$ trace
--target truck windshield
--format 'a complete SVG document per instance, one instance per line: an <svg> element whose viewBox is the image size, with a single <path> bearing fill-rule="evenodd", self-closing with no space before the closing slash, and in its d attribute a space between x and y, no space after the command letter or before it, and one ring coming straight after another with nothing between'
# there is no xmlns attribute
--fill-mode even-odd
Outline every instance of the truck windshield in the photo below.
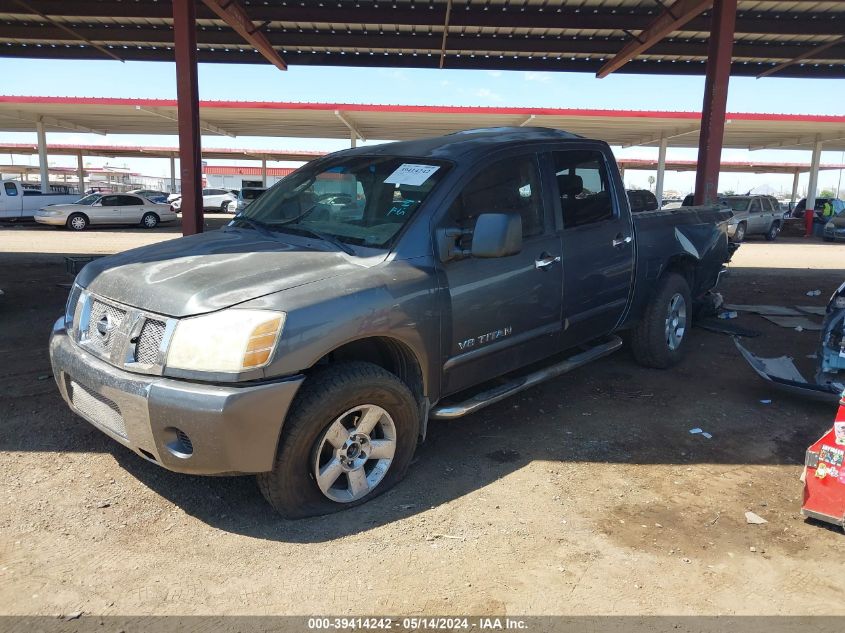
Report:
<svg viewBox="0 0 845 633"><path fill-rule="evenodd" d="M95 193L94 194L90 194L79 199L73 204L83 205L87 205L89 206L100 200L103 194Z"/></svg>
<svg viewBox="0 0 845 633"><path fill-rule="evenodd" d="M448 170L450 165L442 161L381 156L349 156L307 165L277 183L243 211L241 215L271 230L309 235L322 234L347 244L388 249L397 235ZM232 224L239 225L237 215Z"/></svg>

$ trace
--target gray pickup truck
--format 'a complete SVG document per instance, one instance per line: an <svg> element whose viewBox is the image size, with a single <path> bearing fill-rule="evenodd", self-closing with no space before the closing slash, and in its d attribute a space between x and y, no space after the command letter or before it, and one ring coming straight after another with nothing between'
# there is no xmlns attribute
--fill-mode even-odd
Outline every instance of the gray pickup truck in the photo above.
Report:
<svg viewBox="0 0 845 633"><path fill-rule="evenodd" d="M726 233L731 211L717 206L632 213L609 145L559 131L527 128L497 128L342 151L311 162L275 185L222 229L124 252L86 264L75 281L64 316L55 323L50 343L54 375L62 395L73 411L143 458L173 471L198 474L255 473L265 498L286 518L321 514L363 503L402 479L430 419L455 419L618 349L624 329L639 363L663 369L679 361L686 347L694 303L714 287L731 251Z"/></svg>

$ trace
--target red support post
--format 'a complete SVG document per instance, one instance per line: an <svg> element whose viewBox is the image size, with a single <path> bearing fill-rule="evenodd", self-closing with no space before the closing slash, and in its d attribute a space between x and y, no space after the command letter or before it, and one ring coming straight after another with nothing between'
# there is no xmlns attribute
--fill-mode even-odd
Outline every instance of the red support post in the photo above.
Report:
<svg viewBox="0 0 845 633"><path fill-rule="evenodd" d="M192 235L203 231L204 225L201 176L202 171L197 61L196 26L196 11L195 0L173 0L173 23L177 84L179 148L181 187L182 197L181 206L183 235Z"/></svg>
<svg viewBox="0 0 845 633"><path fill-rule="evenodd" d="M711 32L708 47L708 57L705 82L694 200L696 205L707 204L716 202L725 123L726 107L736 18L737 0L715 0L711 20Z"/></svg>

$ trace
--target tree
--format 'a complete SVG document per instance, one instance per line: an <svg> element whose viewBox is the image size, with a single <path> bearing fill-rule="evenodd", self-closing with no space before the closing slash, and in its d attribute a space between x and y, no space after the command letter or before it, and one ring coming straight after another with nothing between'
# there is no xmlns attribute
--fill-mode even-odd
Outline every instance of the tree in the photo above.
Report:
<svg viewBox="0 0 845 633"><path fill-rule="evenodd" d="M656 181L656 178L652 175L651 174L648 178L649 188L651 190L653 190L653 186Z"/></svg>
<svg viewBox="0 0 845 633"><path fill-rule="evenodd" d="M728 189L723 192L724 195L729 196L735 195L735 191L731 189Z"/></svg>
<svg viewBox="0 0 845 633"><path fill-rule="evenodd" d="M824 189L820 192L819 197L822 198L833 198L836 196L835 195L832 189Z"/></svg>

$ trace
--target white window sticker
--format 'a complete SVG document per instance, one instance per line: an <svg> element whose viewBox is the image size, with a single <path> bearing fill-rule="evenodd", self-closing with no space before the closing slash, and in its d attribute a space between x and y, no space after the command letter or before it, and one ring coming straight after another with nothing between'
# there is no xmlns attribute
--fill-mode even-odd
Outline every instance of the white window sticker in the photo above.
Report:
<svg viewBox="0 0 845 633"><path fill-rule="evenodd" d="M426 165L422 164L402 164L391 174L383 181L390 184L418 186L423 184L433 173L439 169L439 166Z"/></svg>

